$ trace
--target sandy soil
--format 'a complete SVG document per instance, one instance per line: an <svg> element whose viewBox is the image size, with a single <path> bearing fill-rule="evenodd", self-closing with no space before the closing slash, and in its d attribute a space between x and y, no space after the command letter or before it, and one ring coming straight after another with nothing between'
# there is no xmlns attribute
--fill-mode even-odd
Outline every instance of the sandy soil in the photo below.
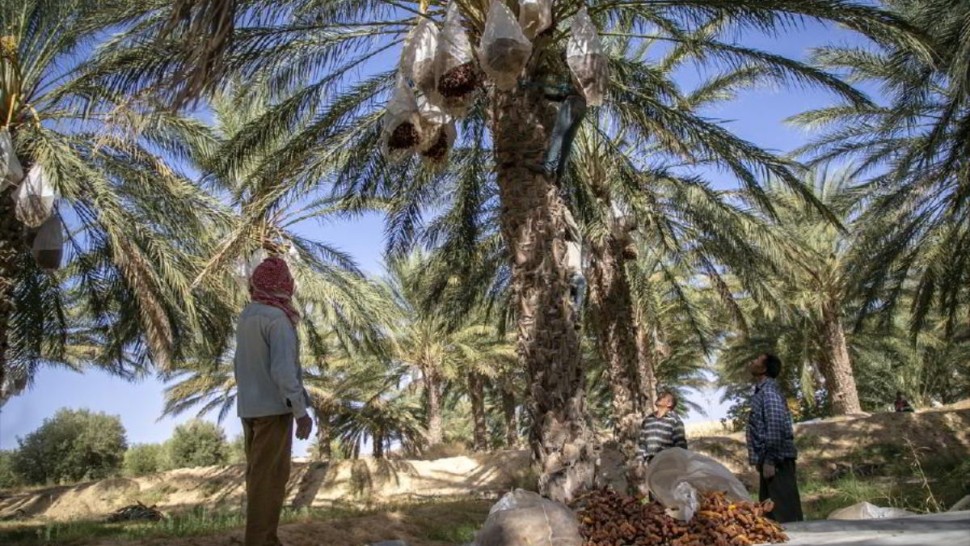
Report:
<svg viewBox="0 0 970 546"><path fill-rule="evenodd" d="M297 508L331 506L335 503L385 503L474 496L496 496L521 481L528 472L529 454L525 451L498 451L489 453L432 460L376 460L368 458L334 463L295 463L288 485L287 504ZM137 501L156 506L165 513L203 505L213 508L240 508L244 501L244 468L240 465L226 467L211 467L180 469L149 477L133 479L119 478L67 487L57 487L16 494L0 500L0 519L18 512L30 518L57 521L98 518Z"/></svg>

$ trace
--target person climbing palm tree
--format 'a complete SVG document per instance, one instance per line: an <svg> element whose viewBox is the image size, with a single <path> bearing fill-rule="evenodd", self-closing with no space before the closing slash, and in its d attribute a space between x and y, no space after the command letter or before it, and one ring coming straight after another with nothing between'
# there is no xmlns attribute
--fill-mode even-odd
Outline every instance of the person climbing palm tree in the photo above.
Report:
<svg viewBox="0 0 970 546"><path fill-rule="evenodd" d="M561 103L551 133L543 164L533 167L534 171L552 178L558 186L566 167L573 142L587 111L587 102L582 92L572 83L567 70L565 79L556 77L549 71L530 81L520 81L520 88L539 90L548 101ZM565 50L561 56L565 65Z"/></svg>
<svg viewBox="0 0 970 546"><path fill-rule="evenodd" d="M564 207L564 212L566 227L566 248L565 261L570 289L570 297L574 314L574 326L577 330L581 327L583 306L584 308L587 286L587 281L583 271L582 236L573 216L568 207Z"/></svg>

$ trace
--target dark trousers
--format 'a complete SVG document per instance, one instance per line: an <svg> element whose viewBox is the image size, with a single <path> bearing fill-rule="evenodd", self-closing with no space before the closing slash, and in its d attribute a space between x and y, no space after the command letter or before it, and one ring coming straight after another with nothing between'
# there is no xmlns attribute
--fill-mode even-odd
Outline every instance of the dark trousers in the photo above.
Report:
<svg viewBox="0 0 970 546"><path fill-rule="evenodd" d="M247 509L246 513L245 546L277 546L281 544L277 535L277 530L286 493L286 487L290 472L290 462L293 428L293 414L242 419L247 463L246 478Z"/></svg>
<svg viewBox="0 0 970 546"><path fill-rule="evenodd" d="M587 283L586 279L582 273L574 271L569 275L570 295L572 299L573 307L576 312L581 314L583 309L586 296L587 287Z"/></svg>
<svg viewBox="0 0 970 546"><path fill-rule="evenodd" d="M774 509L765 515L770 518L780 523L803 521L803 516L796 476L796 464L794 459L787 459L776 465L775 475L769 479L764 478L762 466L758 465L759 479L760 477L759 498L762 502L770 498L774 503Z"/></svg>
<svg viewBox="0 0 970 546"><path fill-rule="evenodd" d="M557 181L562 178L572 145L587 109L586 100L580 95L570 95L563 102L559 109L557 117L551 133L550 142L545 161L545 169L556 173Z"/></svg>

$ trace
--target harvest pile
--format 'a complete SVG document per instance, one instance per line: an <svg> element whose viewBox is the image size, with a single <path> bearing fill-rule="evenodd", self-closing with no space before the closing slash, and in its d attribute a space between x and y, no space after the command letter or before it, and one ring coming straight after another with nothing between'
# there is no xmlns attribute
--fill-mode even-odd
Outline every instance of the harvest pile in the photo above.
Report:
<svg viewBox="0 0 970 546"><path fill-rule="evenodd" d="M663 506L657 502L647 502L643 496L630 497L607 489L601 489L577 499L576 505L581 533L587 546L744 546L754 544L787 542L788 538L777 523L767 519L763 514L772 507L748 501L730 501L721 493L708 493L703 496L700 509L689 522L681 522L665 514Z"/></svg>

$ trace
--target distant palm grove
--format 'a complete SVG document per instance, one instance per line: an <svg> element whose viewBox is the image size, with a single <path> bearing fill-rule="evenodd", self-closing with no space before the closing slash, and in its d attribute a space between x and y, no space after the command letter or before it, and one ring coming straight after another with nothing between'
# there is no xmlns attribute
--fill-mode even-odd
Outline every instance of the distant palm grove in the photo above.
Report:
<svg viewBox="0 0 970 546"><path fill-rule="evenodd" d="M695 389L720 388L738 421L748 390L745 364L762 351L777 353L785 364L782 381L797 420L886 409L900 390L917 406L953 402L970 392L970 6L966 0L673 0L662 2L608 0L498 1L521 21L531 17L522 4L551 8L540 29L524 26L531 48L508 82L481 67L490 53L469 54L461 99L440 96L440 65L429 86L419 76L420 38L458 32L476 49L489 22L489 0L19 0L0 3L0 404L26 390L42 367L99 368L132 380L156 373L168 382L166 413L210 413L234 419L233 319L248 300L247 273L264 255L284 256L296 277L302 358L317 423L314 457L430 453L440 444L463 443L476 450L518 447L532 450L543 494L566 499L591 483L596 444L610 437L630 456L638 424L660 390L672 390L696 408ZM569 81L576 27L588 17L595 27L605 76L602 105L591 100L562 177L539 168L559 105L523 83L547 76ZM730 104L741 93L769 86L794 98L808 89L828 102L788 119L808 135L799 150L767 150L732 132ZM344 250L354 242L308 238L311 228L368 215L384 218L384 274L366 275ZM817 48L797 60L772 51L788 31L806 25L838 27L848 39ZM402 103L418 129L435 129L430 145L396 151L390 124ZM574 307L565 254L577 231L582 242L586 305Z"/></svg>

